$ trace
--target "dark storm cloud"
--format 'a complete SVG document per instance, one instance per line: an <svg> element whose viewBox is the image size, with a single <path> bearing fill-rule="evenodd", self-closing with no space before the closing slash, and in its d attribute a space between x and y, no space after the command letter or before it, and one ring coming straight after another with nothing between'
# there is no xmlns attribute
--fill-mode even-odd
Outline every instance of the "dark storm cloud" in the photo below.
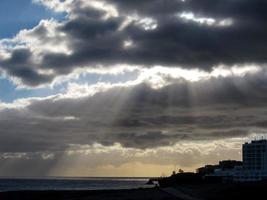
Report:
<svg viewBox="0 0 267 200"><path fill-rule="evenodd" d="M148 15L155 16L165 14L176 13L180 11L184 11L193 12L198 15L212 17L220 18L233 17L239 18L248 17L254 19L256 18L259 19L263 16L267 16L265 10L267 3L263 0L257 0L253 1L247 0L222 0L203 0L199 1L195 0L188 0L184 1L176 0L138 0L134 1L128 0L109 0L106 2L111 2L118 6L122 12L126 9L126 13L132 12L136 12L143 15Z"/></svg>
<svg viewBox="0 0 267 200"><path fill-rule="evenodd" d="M1 59L0 62L0 66L5 66L3 67L7 72L7 73L13 77L17 77L23 80L26 85L38 86L39 85L46 82L50 82L53 78L51 76L47 75L42 75L37 72L33 67L33 64L31 60L32 58L31 52L27 49L23 48L19 49L17 49L13 51L12 56L7 60L1 62Z"/></svg>
<svg viewBox="0 0 267 200"><path fill-rule="evenodd" d="M60 31L67 33L70 41L72 50L74 50L72 55L67 56L61 53L55 54L54 53L46 54L43 58L42 68L46 69L50 68L56 70L58 74L64 73L68 73L72 71L75 67L87 65L103 64L107 64L113 60L116 64L116 57L122 55L115 55L121 51L123 42L121 37L121 33L116 33L121 21L120 19L98 20L91 18L78 18L68 22L62 27Z"/></svg>
<svg viewBox="0 0 267 200"><path fill-rule="evenodd" d="M10 75L21 79L27 85L35 86L50 82L59 75L71 73L75 68L87 66L92 67L97 65L108 66L119 64L139 65L150 67L155 65L178 66L186 68L196 68L208 70L219 64L230 65L251 63L262 64L266 63L267 44L266 39L267 31L265 23L267 16L267 3L262 0L240 0L234 1L206 0L202 1L192 0L183 1L168 0L125 1L119 0L113 0L106 3L116 6L120 16L105 18L106 12L97 8L80 6L83 1L74 1L70 11L70 17L56 27L54 31L56 35L51 38L47 30L49 26L45 27L41 25L31 32L31 37L38 38L39 42L45 44L49 41L54 41L54 45L51 49L55 48L63 41L72 53L58 52L49 52L43 51L41 55L41 62L37 62L35 57L31 51L24 49L24 53L21 58L17 49L11 51L11 57L0 61L1 67ZM183 12L192 12L197 17L202 17L214 18L218 22L224 20L231 19L233 24L226 26L206 25L177 17ZM150 30L144 30L138 21L132 21L126 27L121 28L127 16L138 14L140 19L153 18L157 24L157 28ZM123 48L124 42L129 39L133 41L133 48ZM55 71L50 75L40 74L38 69ZM60 33L65 34L64 38L57 38Z"/></svg>
<svg viewBox="0 0 267 200"><path fill-rule="evenodd" d="M23 108L3 108L0 112L0 152L34 152L49 151L56 152L63 151L73 145L90 145L97 143L107 146L119 143L124 147L141 149L172 145L182 140L192 141L199 140L211 140L247 136L256 130L266 131L267 93L267 87L265 87L266 71L261 71L254 74L249 74L243 77L221 77L195 82L189 82L182 79L174 81L169 85L155 90L148 83L142 83L126 87L116 86L95 94L78 98L58 96L42 99L34 99L28 100L28 105Z"/></svg>
<svg viewBox="0 0 267 200"><path fill-rule="evenodd" d="M177 142L177 138L176 136L172 136L166 135L159 131L155 131L153 132L140 133L128 132L115 134L111 134L107 135L101 139L101 143L104 145L108 145L109 146L114 144L114 141L118 141L122 146L126 147L135 148L139 148L143 149L147 148L151 148L159 146L168 146L174 144L173 140L175 137Z"/></svg>

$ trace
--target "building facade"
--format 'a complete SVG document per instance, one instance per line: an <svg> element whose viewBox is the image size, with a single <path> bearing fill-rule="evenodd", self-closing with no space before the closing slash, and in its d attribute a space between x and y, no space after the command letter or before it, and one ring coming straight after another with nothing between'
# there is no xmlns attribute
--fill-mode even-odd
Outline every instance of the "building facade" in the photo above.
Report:
<svg viewBox="0 0 267 200"><path fill-rule="evenodd" d="M230 161L232 160L225 161L221 161L216 167L212 173L206 174L206 176L211 177L221 177L224 181L243 182L256 181L267 180L267 140L261 139L263 140L255 140L248 143L243 144L242 149L242 161ZM200 167L201 171L205 171L205 168L201 168Z"/></svg>
<svg viewBox="0 0 267 200"><path fill-rule="evenodd" d="M243 169L235 174L235 180L240 182L247 181L255 181L266 180L267 178L267 140L255 140L248 143L243 144L242 152L243 154Z"/></svg>
<svg viewBox="0 0 267 200"><path fill-rule="evenodd" d="M249 143L247 143L243 144L243 169L246 170L253 170L258 171L258 170L267 172L267 140L256 140Z"/></svg>

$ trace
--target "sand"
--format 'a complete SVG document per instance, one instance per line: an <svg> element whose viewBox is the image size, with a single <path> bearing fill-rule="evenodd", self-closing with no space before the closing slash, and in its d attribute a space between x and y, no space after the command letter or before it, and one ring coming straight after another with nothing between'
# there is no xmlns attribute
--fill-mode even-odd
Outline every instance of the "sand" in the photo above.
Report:
<svg viewBox="0 0 267 200"><path fill-rule="evenodd" d="M107 200L105 199L112 200L124 200L122 199L129 200L171 200L178 199L173 196L157 188L152 188L148 189L142 189L120 190L116 190L82 191L29 191L7 192L0 192L0 200Z"/></svg>
<svg viewBox="0 0 267 200"><path fill-rule="evenodd" d="M232 184L184 184L174 185L169 188L152 188L142 189L120 190L77 191L29 191L7 192L0 192L0 200L107 200L172 200L176 199L181 200L236 200L240 199L244 200L248 199L251 200L255 200L266 199L267 195L267 185L266 181L261 183L254 183Z"/></svg>

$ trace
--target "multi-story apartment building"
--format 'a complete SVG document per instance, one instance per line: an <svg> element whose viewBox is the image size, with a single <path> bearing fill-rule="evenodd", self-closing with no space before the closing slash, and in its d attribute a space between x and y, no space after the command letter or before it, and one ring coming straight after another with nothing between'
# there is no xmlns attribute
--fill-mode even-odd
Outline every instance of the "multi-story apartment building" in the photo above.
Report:
<svg viewBox="0 0 267 200"><path fill-rule="evenodd" d="M253 142L243 144L243 169L245 170L249 170L258 171L267 172L267 140L254 140L256 141L251 141Z"/></svg>
<svg viewBox="0 0 267 200"><path fill-rule="evenodd" d="M214 166L213 172L209 174L206 174L206 176L211 177L220 177L224 180L229 181L239 182L256 181L267 180L267 140L262 139L260 140L254 140L248 143L243 144L242 149L243 156L242 162L236 161L221 161L219 165ZM200 168L202 171L206 168Z"/></svg>

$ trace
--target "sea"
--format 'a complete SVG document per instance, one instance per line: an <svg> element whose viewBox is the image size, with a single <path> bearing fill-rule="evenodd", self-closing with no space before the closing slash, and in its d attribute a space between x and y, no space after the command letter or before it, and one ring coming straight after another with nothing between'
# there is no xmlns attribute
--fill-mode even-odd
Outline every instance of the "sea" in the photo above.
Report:
<svg viewBox="0 0 267 200"><path fill-rule="evenodd" d="M149 178L110 178L112 177L104 178L91 178L93 177L87 178L60 178L54 177L52 178L0 178L0 192L9 191L21 191L28 190L26 191L55 190L106 190L125 189L146 188L152 186L146 185Z"/></svg>

